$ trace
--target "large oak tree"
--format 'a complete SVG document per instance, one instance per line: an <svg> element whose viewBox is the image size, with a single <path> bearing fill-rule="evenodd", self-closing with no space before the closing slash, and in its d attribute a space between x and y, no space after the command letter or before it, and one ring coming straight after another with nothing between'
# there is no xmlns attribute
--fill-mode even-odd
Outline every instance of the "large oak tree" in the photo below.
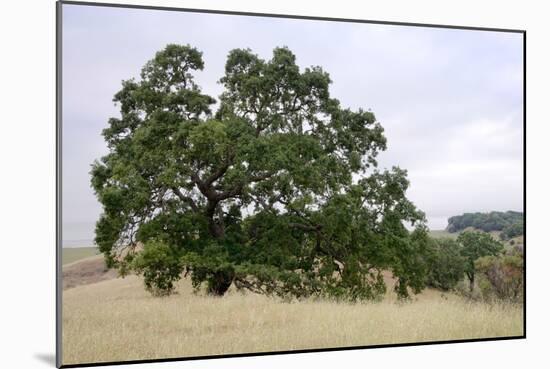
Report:
<svg viewBox="0 0 550 369"><path fill-rule="evenodd" d="M410 289L417 292L424 287L426 236L424 215L404 196L409 184L403 169L378 170L376 156L387 147L382 128L371 111L345 109L329 93L330 77L321 67L299 68L294 54L288 48L275 48L271 60L263 60L249 50L237 49L229 53L221 83L224 89L217 104L214 98L204 94L195 82L193 73L204 67L201 53L191 46L169 45L143 67L140 80L126 80L114 98L120 109L120 118L111 118L103 134L110 152L92 165L92 185L104 210L96 226L96 241L110 266L120 268L123 274L129 267L144 275L147 288L155 294L169 294L182 273L189 274L196 289L206 282L208 292L222 296L231 285L260 293L294 297L329 296L354 300L375 298L386 292L382 271L391 271L397 280L395 291L404 298ZM416 227L411 233L405 226L406 222Z"/></svg>

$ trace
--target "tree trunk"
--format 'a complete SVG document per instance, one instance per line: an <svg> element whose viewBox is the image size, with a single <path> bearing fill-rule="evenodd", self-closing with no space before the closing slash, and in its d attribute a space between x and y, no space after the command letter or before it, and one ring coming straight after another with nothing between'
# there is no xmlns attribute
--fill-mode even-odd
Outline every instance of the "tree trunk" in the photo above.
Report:
<svg viewBox="0 0 550 369"><path fill-rule="evenodd" d="M209 221L209 231L212 236L218 240L223 239L224 235L224 229L223 224L218 223L214 218L215 213L218 205L218 201L209 201L207 205L206 211L206 215Z"/></svg>
<svg viewBox="0 0 550 369"><path fill-rule="evenodd" d="M209 221L209 231L212 236L218 240L223 239L224 235L224 227L214 220L215 219L210 218Z"/></svg>
<svg viewBox="0 0 550 369"><path fill-rule="evenodd" d="M208 281L208 293L215 296L223 296L233 282L234 276L234 271L216 271ZM209 201L207 205L206 214L209 220L209 231L213 238L221 241L224 238L225 232L223 223L220 224L219 221L224 222L221 219L217 222L214 218L219 201Z"/></svg>
<svg viewBox="0 0 550 369"><path fill-rule="evenodd" d="M208 293L212 295L219 296L223 296L232 284L234 276L234 273L229 271L217 271L209 282L208 289Z"/></svg>
<svg viewBox="0 0 550 369"><path fill-rule="evenodd" d="M468 275L469 282L470 282L469 286L470 292L471 293L473 292L475 283L474 277L473 273L472 275Z"/></svg>

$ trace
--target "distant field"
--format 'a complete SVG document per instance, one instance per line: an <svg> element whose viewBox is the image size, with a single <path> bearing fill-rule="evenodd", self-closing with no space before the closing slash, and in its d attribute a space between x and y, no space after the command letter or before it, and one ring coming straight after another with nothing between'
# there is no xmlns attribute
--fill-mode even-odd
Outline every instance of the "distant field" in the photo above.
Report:
<svg viewBox="0 0 550 369"><path fill-rule="evenodd" d="M95 247L83 247L79 248L62 248L62 263L63 265L71 263L91 256L98 255L100 251Z"/></svg>
<svg viewBox="0 0 550 369"><path fill-rule="evenodd" d="M458 237L459 233L460 232L451 233L445 230L430 230L429 235L435 238L450 238L455 239Z"/></svg>
<svg viewBox="0 0 550 369"><path fill-rule="evenodd" d="M446 238L444 237L455 239L463 232L466 231L474 231L483 232L483 231L476 229L472 227L468 227L463 230L455 232L452 233L445 230L430 230L429 235L435 238ZM499 240L500 240L500 236L499 238L500 232L498 231L491 231L493 232L488 232L494 239Z"/></svg>
<svg viewBox="0 0 550 369"><path fill-rule="evenodd" d="M221 298L193 294L189 280L182 280L178 286L178 294L163 298L152 297L144 290L142 280L134 275L123 279L117 278L68 289L63 292L63 364L145 359L319 348L460 339L523 335L523 308L519 306L472 303L452 294L443 294L434 290L426 290L408 303L398 303L392 293L380 303L351 304L326 301L307 301L288 303L255 294L241 294L234 291Z"/></svg>
<svg viewBox="0 0 550 369"><path fill-rule="evenodd" d="M524 244L524 236L522 235L511 239L506 241L500 240L500 232L496 231L488 232L495 240L502 242L505 246L510 247L513 245ZM434 238L446 238L457 239L457 238L461 232L457 232L451 233L445 230L430 230L429 235ZM475 231L474 228L469 227L464 230L467 231Z"/></svg>

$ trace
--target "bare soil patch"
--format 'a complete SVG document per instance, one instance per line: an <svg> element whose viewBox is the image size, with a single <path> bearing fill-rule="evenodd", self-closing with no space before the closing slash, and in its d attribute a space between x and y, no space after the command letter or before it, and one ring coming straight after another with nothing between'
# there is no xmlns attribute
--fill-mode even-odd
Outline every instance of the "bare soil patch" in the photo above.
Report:
<svg viewBox="0 0 550 369"><path fill-rule="evenodd" d="M98 255L74 262L63 266L62 281L64 290L75 287L95 283L106 280L117 278L117 270L109 270L106 266L102 255Z"/></svg>

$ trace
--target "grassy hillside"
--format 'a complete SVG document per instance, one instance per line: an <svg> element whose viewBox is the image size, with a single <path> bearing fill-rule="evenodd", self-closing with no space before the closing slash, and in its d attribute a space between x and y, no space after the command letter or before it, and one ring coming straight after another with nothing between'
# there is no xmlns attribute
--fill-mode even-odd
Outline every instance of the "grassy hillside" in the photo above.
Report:
<svg viewBox="0 0 550 369"><path fill-rule="evenodd" d="M113 269L107 269L103 255L95 255L80 260L76 262L65 264L62 269L62 281L63 289L66 289L82 285L96 283L101 281L115 278L118 274L117 270Z"/></svg>
<svg viewBox="0 0 550 369"><path fill-rule="evenodd" d="M446 230L430 230L429 235L434 238L450 238L455 239L458 237L459 233L451 233Z"/></svg>
<svg viewBox="0 0 550 369"><path fill-rule="evenodd" d="M496 231L487 232L497 241L504 243L503 244L508 247L511 247L515 245L524 245L524 236L522 235L512 238L509 240L502 240L500 237L500 232ZM449 232L446 230L430 230L429 235L434 238L446 238L457 239L457 238L461 232ZM472 228L471 226L467 228L462 231L475 231L484 232L481 230Z"/></svg>
<svg viewBox="0 0 550 369"><path fill-rule="evenodd" d="M117 278L65 290L63 294L63 364L237 353L381 344L522 335L522 307L503 305L489 305L468 302L455 295L445 294L428 289L409 303L398 303L392 293L383 302L354 304L325 301L310 301L286 303L263 296L231 292L222 298L193 294L190 282L186 279L179 283L178 294L164 298L154 298L145 291L141 279L133 275L124 279Z"/></svg>
<svg viewBox="0 0 550 369"><path fill-rule="evenodd" d="M82 247L78 248L62 248L62 264L65 265L92 256L99 254L99 250L95 247Z"/></svg>

